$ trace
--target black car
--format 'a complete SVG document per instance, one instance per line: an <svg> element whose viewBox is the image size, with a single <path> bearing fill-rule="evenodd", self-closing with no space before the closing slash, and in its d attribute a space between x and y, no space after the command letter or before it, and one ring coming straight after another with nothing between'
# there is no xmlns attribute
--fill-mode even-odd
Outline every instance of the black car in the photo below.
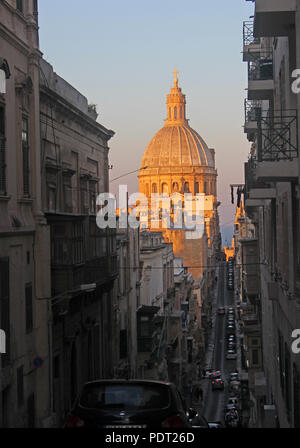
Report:
<svg viewBox="0 0 300 448"><path fill-rule="evenodd" d="M125 428L179 428L190 427L184 403L177 389L174 384L165 382L141 380L98 380L85 384L82 391L76 401L72 411L68 414L66 426L71 427Z"/></svg>

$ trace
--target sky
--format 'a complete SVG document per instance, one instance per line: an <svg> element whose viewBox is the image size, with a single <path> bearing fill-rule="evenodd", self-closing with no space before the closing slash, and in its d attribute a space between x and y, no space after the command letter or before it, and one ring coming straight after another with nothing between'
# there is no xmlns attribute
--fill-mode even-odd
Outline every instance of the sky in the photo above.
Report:
<svg viewBox="0 0 300 448"><path fill-rule="evenodd" d="M53 66L55 71L88 98L89 102L97 105L99 122L116 133L109 143L110 148L111 178L139 169L144 151L154 134L163 126L166 115L166 97L173 82L173 72L175 68L179 71L179 85L186 96L189 123L216 152L216 165L218 172L218 200L222 203L219 209L221 226L228 228L223 233L223 243L230 242L233 222L235 209L231 203L230 184L244 183L244 163L247 159L250 147L243 130L245 89L247 85L247 66L242 61L242 23L253 14L253 3L245 0L126 0L86 0L39 0L40 47L45 59ZM119 181L128 185L129 193L138 191L137 172L111 183L111 191L116 193Z"/></svg>

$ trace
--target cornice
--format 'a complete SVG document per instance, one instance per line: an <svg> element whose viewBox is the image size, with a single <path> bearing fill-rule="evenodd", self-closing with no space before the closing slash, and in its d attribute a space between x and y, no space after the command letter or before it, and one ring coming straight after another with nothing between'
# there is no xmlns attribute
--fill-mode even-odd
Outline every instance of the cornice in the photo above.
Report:
<svg viewBox="0 0 300 448"><path fill-rule="evenodd" d="M72 104L59 95L55 92L49 88L41 84L40 88L41 96L43 95L49 99L50 101L54 102L56 107L63 109L64 112L66 112L74 117L79 120L80 124L87 126L92 129L98 133L100 132L103 139L107 141L115 135L115 132L107 129L99 123L95 121L87 115L78 109Z"/></svg>
<svg viewBox="0 0 300 448"><path fill-rule="evenodd" d="M30 52L30 47L13 33L2 23L0 23L0 36L10 44L27 56Z"/></svg>

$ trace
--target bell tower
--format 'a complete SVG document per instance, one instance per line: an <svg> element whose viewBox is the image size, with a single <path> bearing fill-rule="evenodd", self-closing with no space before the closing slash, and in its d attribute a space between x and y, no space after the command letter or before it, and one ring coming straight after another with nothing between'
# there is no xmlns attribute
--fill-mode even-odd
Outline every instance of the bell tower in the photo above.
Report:
<svg viewBox="0 0 300 448"><path fill-rule="evenodd" d="M189 120L186 120L186 102L185 95L182 93L181 88L178 87L178 80L177 76L179 72L175 68L174 72L174 87L171 88L170 92L167 96L167 118L165 121L165 126L172 125L170 126L179 125L187 125Z"/></svg>

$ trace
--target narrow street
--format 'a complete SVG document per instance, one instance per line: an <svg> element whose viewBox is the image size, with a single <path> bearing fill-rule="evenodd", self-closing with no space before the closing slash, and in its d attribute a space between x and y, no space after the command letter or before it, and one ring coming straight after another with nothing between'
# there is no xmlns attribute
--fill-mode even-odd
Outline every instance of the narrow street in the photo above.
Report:
<svg viewBox="0 0 300 448"><path fill-rule="evenodd" d="M226 321L227 315L218 315L215 309L216 314L215 319L215 324L214 347L211 368L221 371L221 376L224 381L225 385L224 391L220 390L213 391L210 384L209 384L203 411L205 418L210 422L219 421L224 423L224 407L227 401L229 395L228 386L228 378L230 373L236 371L236 360L226 360ZM226 284L226 269L224 261L220 266L219 272L217 294L217 308L223 306L226 308L234 305L234 298L233 291L228 291Z"/></svg>

